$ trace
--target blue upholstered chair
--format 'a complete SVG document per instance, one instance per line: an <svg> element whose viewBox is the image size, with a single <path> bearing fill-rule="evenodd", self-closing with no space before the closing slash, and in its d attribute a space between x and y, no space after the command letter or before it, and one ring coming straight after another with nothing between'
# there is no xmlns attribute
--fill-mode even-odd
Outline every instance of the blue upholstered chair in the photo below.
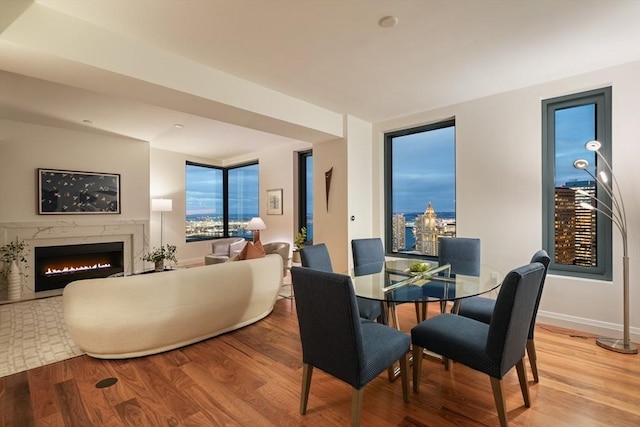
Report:
<svg viewBox="0 0 640 427"><path fill-rule="evenodd" d="M381 238L363 238L361 239L354 239L351 241L354 266L354 272L356 276L380 273L385 268L385 254L383 244ZM367 300L367 308L371 311L374 307L372 303L380 309L380 305L378 302ZM420 302L415 302L417 323L421 320L420 315ZM397 317L393 322L398 322ZM403 288L400 292L404 291Z"/></svg>
<svg viewBox="0 0 640 427"><path fill-rule="evenodd" d="M439 265L451 264L451 268L449 272L452 276L458 274L473 276L480 276L481 244L480 239L476 238L444 238L440 237L438 245L439 261ZM430 297L443 298L445 291L445 283L434 280L423 287L423 291L426 298ZM451 298L455 295L455 286L448 286L448 297ZM440 306L441 312L444 313L446 309L446 301L441 301ZM426 301L423 304L423 320L427 317ZM454 305L454 309L457 309L457 305Z"/></svg>
<svg viewBox="0 0 640 427"><path fill-rule="evenodd" d="M531 320L526 347L529 361L535 382L539 382L537 366L537 360L534 342L534 334L536 317L540 302L550 259L546 251L538 250L531 259L532 263L537 262L541 263L545 268L544 274L541 280L541 285L538 293L534 310L534 314ZM480 297L473 297L462 300L458 313L459 315L474 319L485 323L490 324L495 305L495 299Z"/></svg>
<svg viewBox="0 0 640 427"><path fill-rule="evenodd" d="M306 246L300 250L301 262L302 266L318 270L329 272L333 272L332 264L327 247L323 242L312 246ZM370 320L380 319L382 312L379 302L357 297L357 304L359 309L360 317Z"/></svg>
<svg viewBox="0 0 640 427"><path fill-rule="evenodd" d="M489 375L501 426L507 426L506 409L501 378L514 366L516 367L526 408L531 406L524 364L524 355L527 336L545 268L541 263L532 263L511 271L506 277L496 301L494 310L490 324L450 313L446 313L423 321L411 330L414 366L413 379L414 391L419 392L423 350L426 349L463 364L471 368Z"/></svg>
<svg viewBox="0 0 640 427"><path fill-rule="evenodd" d="M382 324L360 319L353 287L350 277L343 275L302 267L293 267L291 271L292 281L296 297L296 307L303 353L303 371L300 412L303 416L306 412L313 368L317 368L353 386L351 426L359 426L363 395L363 387L396 362L400 362L401 378L404 402L409 402L408 356L410 343L408 335Z"/></svg>

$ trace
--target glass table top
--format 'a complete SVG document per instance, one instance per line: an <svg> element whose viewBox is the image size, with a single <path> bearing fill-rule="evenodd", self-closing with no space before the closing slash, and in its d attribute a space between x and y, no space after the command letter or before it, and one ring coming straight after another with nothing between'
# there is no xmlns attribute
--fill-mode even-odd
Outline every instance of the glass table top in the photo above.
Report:
<svg viewBox="0 0 640 427"><path fill-rule="evenodd" d="M358 269L353 269L349 272L357 296L374 300L399 303L419 301L453 301L490 292L499 287L502 282L503 276L501 272L495 268L485 264L481 265L479 276L474 276L458 274L450 274L450 265L437 266L437 262L421 261L428 266L428 270L421 272L410 272L410 266L418 262L414 259L400 258L387 258L383 266L382 262L378 266L368 265Z"/></svg>

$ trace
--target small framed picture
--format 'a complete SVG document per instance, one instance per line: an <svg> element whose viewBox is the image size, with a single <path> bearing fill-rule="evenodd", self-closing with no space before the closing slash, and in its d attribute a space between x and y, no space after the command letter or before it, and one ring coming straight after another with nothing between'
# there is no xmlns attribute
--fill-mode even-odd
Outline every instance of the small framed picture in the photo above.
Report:
<svg viewBox="0 0 640 427"><path fill-rule="evenodd" d="M115 174L45 169L38 169L38 213L42 215L51 214L120 214L120 174Z"/></svg>
<svg viewBox="0 0 640 427"><path fill-rule="evenodd" d="M267 215L283 215L283 208L282 204L283 190L281 189L272 189L267 191Z"/></svg>

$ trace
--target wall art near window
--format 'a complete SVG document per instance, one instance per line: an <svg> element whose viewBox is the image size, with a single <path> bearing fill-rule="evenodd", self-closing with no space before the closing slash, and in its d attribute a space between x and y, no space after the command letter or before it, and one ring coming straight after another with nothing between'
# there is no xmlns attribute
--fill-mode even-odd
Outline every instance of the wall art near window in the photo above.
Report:
<svg viewBox="0 0 640 427"><path fill-rule="evenodd" d="M281 189L274 189L270 190L267 190L267 215L283 215L283 208L282 204L283 190Z"/></svg>
<svg viewBox="0 0 640 427"><path fill-rule="evenodd" d="M38 169L39 185L38 190L38 204L39 214L120 214L120 174L114 174L46 169L45 169Z"/></svg>

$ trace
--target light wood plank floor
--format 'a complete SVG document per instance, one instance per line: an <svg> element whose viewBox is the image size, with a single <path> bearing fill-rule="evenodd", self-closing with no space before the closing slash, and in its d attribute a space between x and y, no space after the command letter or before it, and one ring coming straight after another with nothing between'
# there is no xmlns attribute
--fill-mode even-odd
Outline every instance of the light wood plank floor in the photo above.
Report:
<svg viewBox="0 0 640 427"><path fill-rule="evenodd" d="M314 373L307 415L298 414L301 377L301 352L294 302L280 299L272 315L262 321L234 332L180 349L148 357L117 361L105 361L82 356L0 379L0 416L3 426L220 426L344 426L350 423L351 388L316 369ZM533 385L529 371L533 407L524 408L515 369L505 377L508 417L512 426L640 426L640 356L622 355L599 348L592 337L582 333L539 325L535 333L541 383ZM439 361L429 358L424 360L420 394L411 393L411 403L405 404L402 400L400 380L389 383L385 373L367 386L364 397L362 426L496 426L498 422L488 377L457 363L447 372ZM404 330L409 330L414 320L413 303L399 306L400 320ZM100 389L94 387L98 381L109 377L118 378L117 385Z"/></svg>

